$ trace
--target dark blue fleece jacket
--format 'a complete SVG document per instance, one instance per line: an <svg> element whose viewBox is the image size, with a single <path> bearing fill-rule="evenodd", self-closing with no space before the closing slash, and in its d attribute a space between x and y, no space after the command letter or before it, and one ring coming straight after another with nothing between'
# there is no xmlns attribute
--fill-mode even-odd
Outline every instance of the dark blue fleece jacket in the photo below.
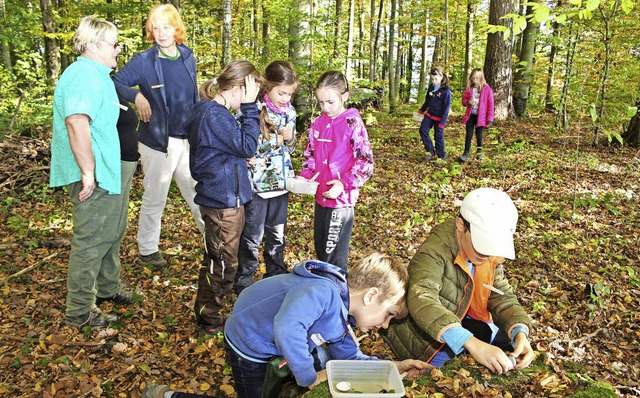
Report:
<svg viewBox="0 0 640 398"><path fill-rule="evenodd" d="M219 209L239 207L251 200L253 195L248 173L247 159L253 157L256 152L260 126L259 113L256 103L245 103L241 105L241 114L238 122L227 108L213 100L203 100L196 104L192 113L183 126L189 136L190 150L190 169L192 177L197 181L195 203L207 207Z"/></svg>
<svg viewBox="0 0 640 398"><path fill-rule="evenodd" d="M431 118L438 121L440 126L445 127L450 109L452 96L450 88L439 88L436 90L434 86L429 84L425 101L420 109L421 113L428 113Z"/></svg>

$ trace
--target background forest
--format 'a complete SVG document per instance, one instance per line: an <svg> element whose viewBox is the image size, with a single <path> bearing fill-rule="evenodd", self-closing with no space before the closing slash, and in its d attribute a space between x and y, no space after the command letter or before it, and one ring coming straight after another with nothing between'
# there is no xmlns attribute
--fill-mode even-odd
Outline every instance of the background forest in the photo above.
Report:
<svg viewBox="0 0 640 398"><path fill-rule="evenodd" d="M188 30L187 44L195 50L200 82L214 76L228 60L244 58L263 66L276 59L291 59L304 84L297 98L297 108L304 116L312 104L308 88L323 71L331 69L345 70L354 86L375 88L375 95L384 97L385 109L394 113L398 104L413 100L422 103L427 69L433 64L442 66L451 78L454 91L462 92L470 68L484 65L488 83L496 90L497 119L549 111L555 115L555 127L565 128L590 115L587 126L595 143L603 136L609 141L620 138L622 123L635 113L640 91L640 25L636 0L558 0L554 1L484 0L332 0L172 0L180 10ZM0 22L1 67L0 130L30 135L50 125L52 93L61 71L75 59L70 42L80 17L90 14L115 22L120 30L120 42L125 44L119 58L120 65L150 45L144 39L143 27L149 10L157 1L83 0L0 0L2 14ZM365 100L371 92L365 91L354 100ZM454 100L454 111L462 105Z"/></svg>

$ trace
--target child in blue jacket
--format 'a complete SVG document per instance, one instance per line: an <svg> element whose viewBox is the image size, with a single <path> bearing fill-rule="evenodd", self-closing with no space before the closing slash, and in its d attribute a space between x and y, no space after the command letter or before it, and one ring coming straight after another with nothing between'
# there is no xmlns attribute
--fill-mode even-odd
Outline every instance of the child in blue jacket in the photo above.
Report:
<svg viewBox="0 0 640 398"><path fill-rule="evenodd" d="M407 267L385 255L373 253L351 267L349 275L341 268L324 262L313 260L296 265L289 274L282 274L263 279L243 290L236 301L233 311L224 328L227 363L232 367L237 398L254 398L262 396L264 380L270 361L278 357L284 357L298 385L311 388L326 380L326 370L318 371L314 365L314 353L319 346L326 347L331 359L356 360L376 360L377 358L363 354L358 347L352 327L356 326L364 332L376 327L387 328L392 319L405 317L408 312L405 296L408 278ZM431 366L420 360L409 359L395 363L400 373L408 372L410 377L416 377L418 372ZM166 385L148 384L146 397L160 397L159 391L171 393Z"/></svg>
<svg viewBox="0 0 640 398"><path fill-rule="evenodd" d="M440 159L445 160L446 156L444 136L444 130L450 109L451 101L451 93L448 76L444 74L442 68L438 67L433 67L430 72L430 82L424 103L418 112L424 115L419 131L427 154L426 159L428 161L432 160L436 155ZM432 125L434 130L435 150L429 134Z"/></svg>

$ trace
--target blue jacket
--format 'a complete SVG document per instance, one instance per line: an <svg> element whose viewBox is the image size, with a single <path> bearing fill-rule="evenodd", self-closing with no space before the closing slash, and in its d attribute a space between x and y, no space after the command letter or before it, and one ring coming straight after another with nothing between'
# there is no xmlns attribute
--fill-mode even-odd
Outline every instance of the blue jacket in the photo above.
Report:
<svg viewBox="0 0 640 398"><path fill-rule="evenodd" d="M260 127L259 113L256 103L241 103L240 125L228 109L215 101L203 100L196 104L192 113L183 125L185 132L189 135L190 151L190 169L192 177L197 181L195 203L207 207L221 209L238 207L250 201L253 195L248 173L247 159L253 157L256 151Z"/></svg>
<svg viewBox="0 0 640 398"><path fill-rule="evenodd" d="M275 356L284 356L299 386L310 386L316 379L316 372L313 365L314 361L311 352L325 341L333 359L378 359L362 354L348 332L347 325L349 298L345 272L336 266L316 260L312 260L295 266L290 274L283 274L263 279L242 291L235 304L231 315L225 324L225 337L239 355L254 361L268 361Z"/></svg>
<svg viewBox="0 0 640 398"><path fill-rule="evenodd" d="M434 120L439 121L439 124L443 129L446 124L451 104L451 90L448 88L440 88L436 91L434 86L430 84L428 87L427 93L425 101L420 109L421 113L422 113Z"/></svg>
<svg viewBox="0 0 640 398"><path fill-rule="evenodd" d="M138 53L113 76L114 83L119 94L130 102L134 103L136 95L141 92L149 102L152 110L152 116L149 123L140 121L138 134L140 142L153 149L166 153L169 139L169 110L166 97L165 83L156 44L148 50ZM196 79L196 63L191 49L183 44L177 46L179 52L191 79L190 83L194 85L194 98L190 99L194 105L198 100L198 91ZM138 86L139 90L131 87Z"/></svg>

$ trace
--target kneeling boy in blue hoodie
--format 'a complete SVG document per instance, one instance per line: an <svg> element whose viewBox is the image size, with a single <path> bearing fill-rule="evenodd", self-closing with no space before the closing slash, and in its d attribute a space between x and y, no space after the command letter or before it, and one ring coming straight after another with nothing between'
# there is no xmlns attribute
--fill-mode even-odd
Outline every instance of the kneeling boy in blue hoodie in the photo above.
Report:
<svg viewBox="0 0 640 398"><path fill-rule="evenodd" d="M253 398L261 396L266 372L270 361L275 357L284 357L299 386L311 388L326 379L326 370L315 371L313 353L319 345L325 347L332 359L376 360L376 357L364 355L359 349L352 330L353 325L365 332L374 327L387 328L391 319L405 317L408 312L405 299L408 277L406 266L392 260L389 256L375 253L366 257L351 267L349 276L339 267L324 262L311 260L295 266L290 274L279 275L264 279L244 290L239 296L234 306L233 311L224 328L227 357L232 369L238 398ZM400 373L407 371L411 373L430 367L426 362L410 359L395 363Z"/></svg>

